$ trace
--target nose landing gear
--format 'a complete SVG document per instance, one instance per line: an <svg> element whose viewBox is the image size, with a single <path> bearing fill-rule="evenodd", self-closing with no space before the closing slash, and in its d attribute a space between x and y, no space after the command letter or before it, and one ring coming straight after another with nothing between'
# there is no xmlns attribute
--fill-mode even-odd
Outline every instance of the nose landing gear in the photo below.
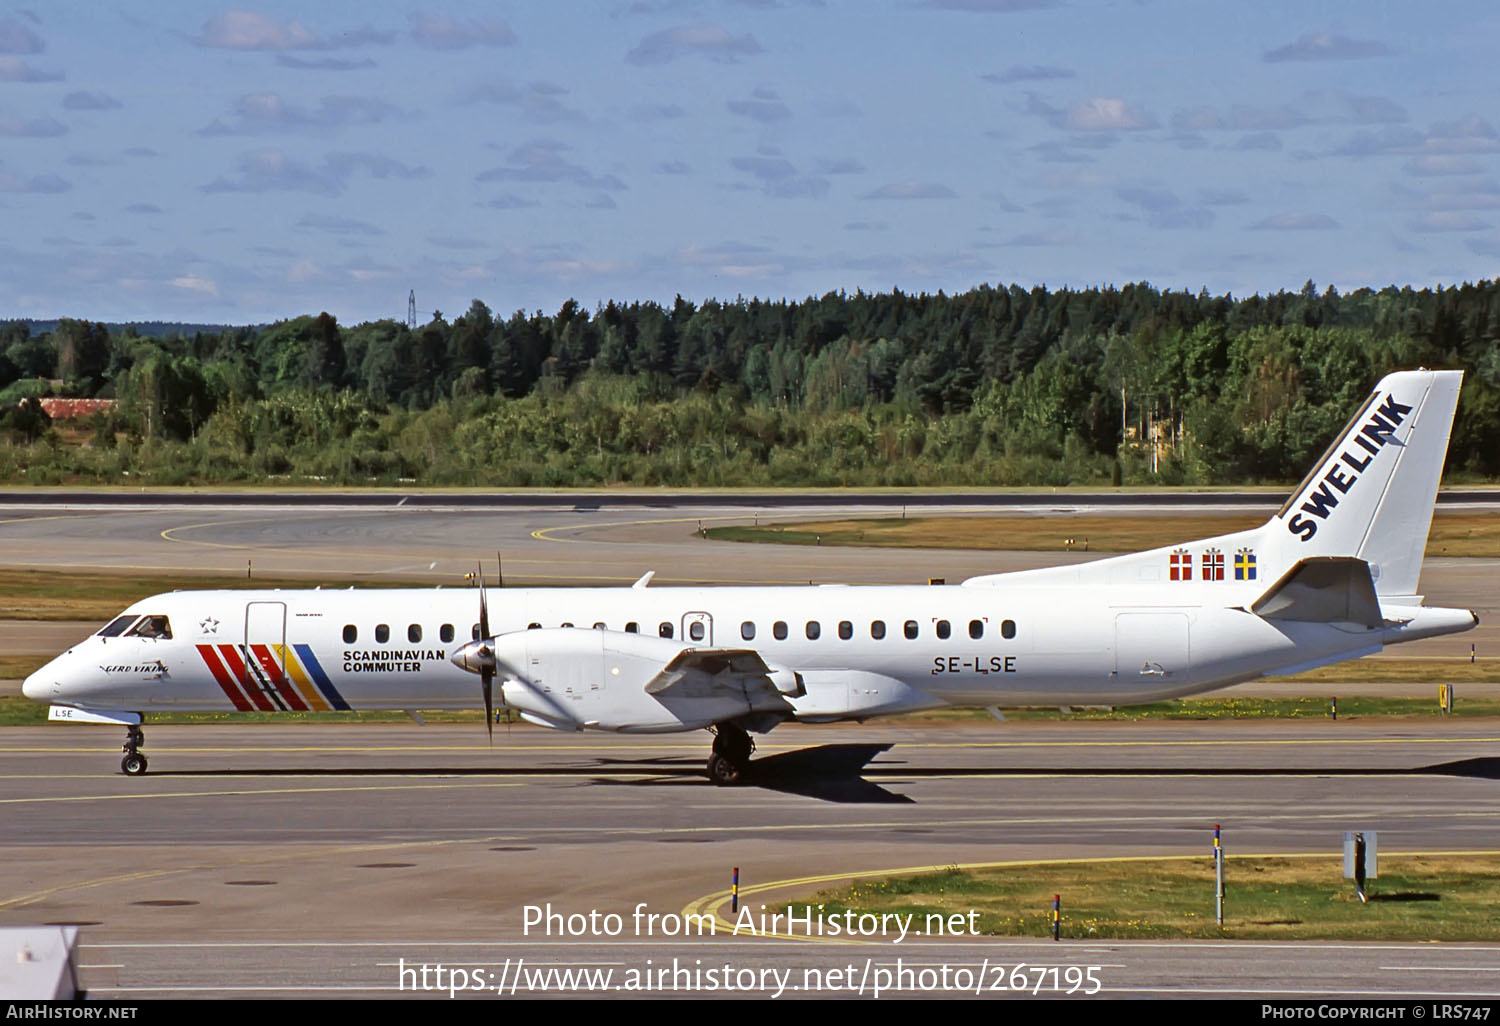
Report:
<svg viewBox="0 0 1500 1026"><path fill-rule="evenodd" d="M708 778L717 786L736 786L743 782L745 774L748 770L751 755L754 750L754 742L742 728L726 723L722 723L717 726L711 755L707 765Z"/></svg>
<svg viewBox="0 0 1500 1026"><path fill-rule="evenodd" d="M124 755L121 762L121 768L123 773L128 776L139 776L145 773L148 767L148 761L145 755L138 750L144 743L144 735L142 729L138 726L128 726L127 731L127 737L123 747Z"/></svg>

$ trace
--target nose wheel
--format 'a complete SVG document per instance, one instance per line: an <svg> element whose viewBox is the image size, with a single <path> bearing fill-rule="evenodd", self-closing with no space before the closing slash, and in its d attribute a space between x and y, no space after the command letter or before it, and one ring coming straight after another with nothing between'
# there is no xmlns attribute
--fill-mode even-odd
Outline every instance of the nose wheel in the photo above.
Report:
<svg viewBox="0 0 1500 1026"><path fill-rule="evenodd" d="M716 786L736 786L742 783L749 768L750 758L755 745L745 730L729 724L720 724L716 729L712 752L707 765L707 775Z"/></svg>
<svg viewBox="0 0 1500 1026"><path fill-rule="evenodd" d="M123 773L128 776L139 776L144 774L148 767L148 761L145 755L138 750L144 743L144 734L139 726L129 726L127 730L127 738L123 747L124 755L121 762L121 768Z"/></svg>

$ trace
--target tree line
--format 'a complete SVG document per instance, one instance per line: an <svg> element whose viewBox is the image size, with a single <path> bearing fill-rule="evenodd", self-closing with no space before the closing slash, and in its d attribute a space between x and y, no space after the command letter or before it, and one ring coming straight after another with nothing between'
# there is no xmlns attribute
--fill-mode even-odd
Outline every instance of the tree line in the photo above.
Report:
<svg viewBox="0 0 1500 1026"><path fill-rule="evenodd" d="M800 301L609 302L589 311L570 299L555 313L519 311L500 319L479 299L451 322L440 313L416 329L389 319L345 327L325 312L260 327L141 333L135 328L64 318L40 332L17 320L0 325L0 475L7 481L206 483L273 480L481 485L1043 485L1077 483L1243 483L1297 479L1384 372L1417 365L1463 368L1466 375L1447 471L1451 479L1500 476L1500 283L1483 281L1451 288L1284 292L1246 298L1159 290L1147 284L1081 290L983 286L959 294L833 293ZM85 424L50 423L33 399L45 395L115 398L118 405Z"/></svg>

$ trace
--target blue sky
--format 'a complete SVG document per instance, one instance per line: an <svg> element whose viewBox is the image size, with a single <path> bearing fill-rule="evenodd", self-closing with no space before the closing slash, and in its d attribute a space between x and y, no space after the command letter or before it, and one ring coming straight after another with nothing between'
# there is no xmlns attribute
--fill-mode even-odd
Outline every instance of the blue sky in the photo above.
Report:
<svg viewBox="0 0 1500 1026"><path fill-rule="evenodd" d="M1084 286L1146 280L1160 287L1241 295L1302 287L1423 286L1494 277L1500 257L1499 9L1491 3L1255 2L1036 0L670 0L422 5L378 2L256 3L242 7L158 0L0 7L0 316L253 323L326 310L346 323L403 315L412 288L420 311L459 315L477 297L500 313L616 299L803 297L835 290L957 291L985 282Z"/></svg>

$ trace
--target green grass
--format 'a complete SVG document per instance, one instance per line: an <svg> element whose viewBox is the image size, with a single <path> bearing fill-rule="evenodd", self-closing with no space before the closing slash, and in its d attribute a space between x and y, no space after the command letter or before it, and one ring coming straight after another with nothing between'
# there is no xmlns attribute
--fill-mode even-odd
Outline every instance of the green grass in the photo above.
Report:
<svg viewBox="0 0 1500 1026"><path fill-rule="evenodd" d="M1358 901L1351 881L1343 881L1341 855L1307 858L1227 857L1225 868L1225 923L1222 929L1215 922L1214 867L1210 856L1192 858L1058 863L974 870L950 869L928 874L864 880L786 903L782 909L823 904L825 914L888 912L914 915L913 929L920 929L928 916L978 911L977 928L986 935L1050 937L1052 896L1062 898L1062 936L1069 938L1185 938L1500 941L1500 859L1492 855L1380 857L1378 879L1369 882L1369 903ZM1206 848L1212 842L1206 830L1202 839Z"/></svg>

